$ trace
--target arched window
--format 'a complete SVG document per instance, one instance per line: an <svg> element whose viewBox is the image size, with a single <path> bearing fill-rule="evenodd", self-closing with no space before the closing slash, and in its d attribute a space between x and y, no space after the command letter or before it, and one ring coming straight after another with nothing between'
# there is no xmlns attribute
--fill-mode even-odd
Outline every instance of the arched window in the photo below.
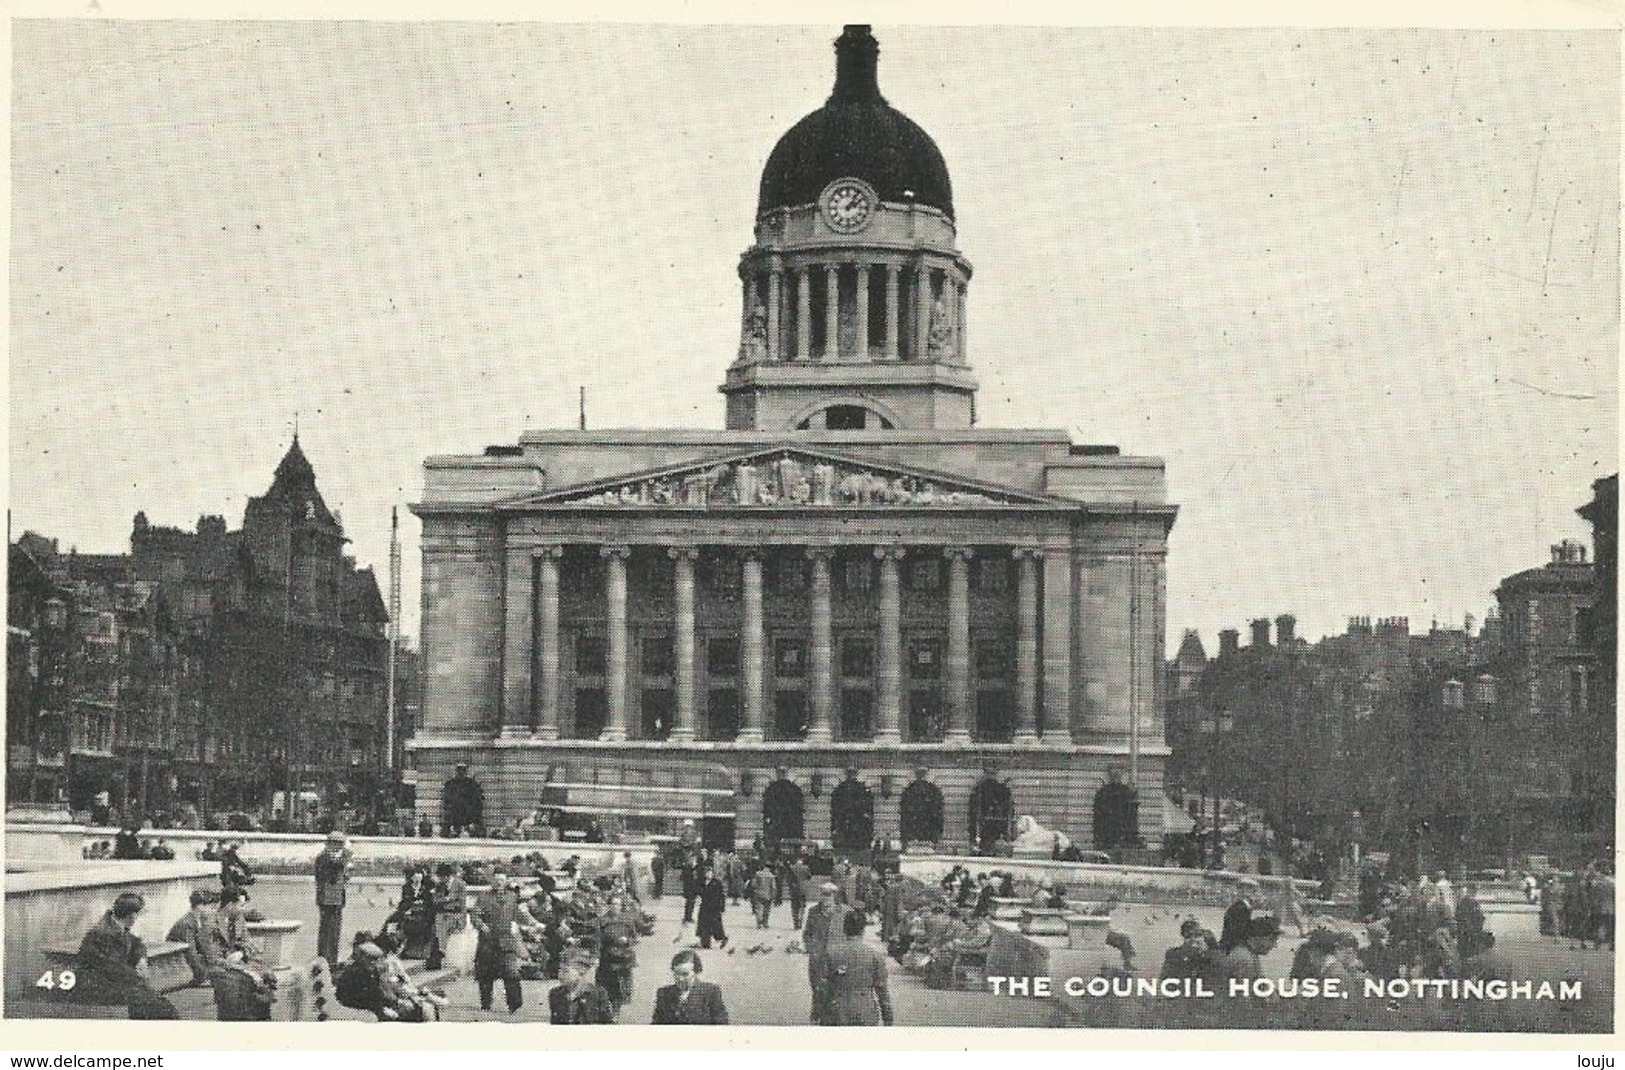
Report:
<svg viewBox="0 0 1625 1070"><path fill-rule="evenodd" d="M801 789L788 779L779 779L766 787L762 800L763 826L762 839L770 845L786 839L802 839L804 826L804 804Z"/></svg>
<svg viewBox="0 0 1625 1070"><path fill-rule="evenodd" d="M989 851L996 842L1010 839L1014 810L1012 797L1008 786L988 776L972 791L969 808L970 824L969 830L972 843L979 851Z"/></svg>
<svg viewBox="0 0 1625 1070"><path fill-rule="evenodd" d="M918 779L905 788L900 797L900 836L904 843L922 842L935 843L942 838L944 823L944 807L942 793L935 785L924 779Z"/></svg>
<svg viewBox="0 0 1625 1070"><path fill-rule="evenodd" d="M873 797L868 787L852 776L837 786L831 794L831 842L837 849L857 850L869 847L874 839Z"/></svg>

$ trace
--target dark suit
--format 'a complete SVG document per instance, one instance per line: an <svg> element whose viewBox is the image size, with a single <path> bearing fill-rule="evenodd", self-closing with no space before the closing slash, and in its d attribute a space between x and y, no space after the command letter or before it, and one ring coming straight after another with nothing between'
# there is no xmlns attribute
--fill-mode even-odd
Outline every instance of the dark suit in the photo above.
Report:
<svg viewBox="0 0 1625 1070"><path fill-rule="evenodd" d="M1252 917L1253 904L1243 895L1230 905L1224 914L1219 944L1219 949L1222 953L1227 954L1245 941L1247 929Z"/></svg>
<svg viewBox="0 0 1625 1070"><path fill-rule="evenodd" d="M713 938L725 945L727 940L723 922L723 916L727 901L726 889L720 880L714 878L700 890L696 934L702 948L710 948Z"/></svg>
<svg viewBox="0 0 1625 1070"><path fill-rule="evenodd" d="M729 1020L720 987L713 983L695 981L684 999L675 984L658 988L652 1021L653 1025L727 1025Z"/></svg>
<svg viewBox="0 0 1625 1070"><path fill-rule="evenodd" d="M828 1015L825 1024L869 1026L894 1024L884 956L858 939L846 938L831 942L823 959L823 982L826 993Z"/></svg>
<svg viewBox="0 0 1625 1070"><path fill-rule="evenodd" d="M554 1025L573 1025L614 1024L614 1010L606 993L596 984L584 984L573 996L564 985L555 986L549 993L550 1022Z"/></svg>

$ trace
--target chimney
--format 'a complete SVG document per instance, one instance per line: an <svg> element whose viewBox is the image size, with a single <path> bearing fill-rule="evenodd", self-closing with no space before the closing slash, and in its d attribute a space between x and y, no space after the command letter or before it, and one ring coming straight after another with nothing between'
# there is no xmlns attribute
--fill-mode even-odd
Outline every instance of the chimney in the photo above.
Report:
<svg viewBox="0 0 1625 1070"><path fill-rule="evenodd" d="M1266 648L1270 646L1270 628L1271 622L1266 618L1261 618L1251 621L1251 645L1255 647Z"/></svg>
<svg viewBox="0 0 1625 1070"><path fill-rule="evenodd" d="M1290 614L1283 614L1276 617L1277 644L1283 647L1292 644L1295 640L1295 617Z"/></svg>
<svg viewBox="0 0 1625 1070"><path fill-rule="evenodd" d="M1368 636L1372 634L1371 618L1363 616L1348 617L1347 634L1351 636Z"/></svg>
<svg viewBox="0 0 1625 1070"><path fill-rule="evenodd" d="M1235 655L1239 650L1239 631L1235 629L1224 629L1219 632L1219 656Z"/></svg>

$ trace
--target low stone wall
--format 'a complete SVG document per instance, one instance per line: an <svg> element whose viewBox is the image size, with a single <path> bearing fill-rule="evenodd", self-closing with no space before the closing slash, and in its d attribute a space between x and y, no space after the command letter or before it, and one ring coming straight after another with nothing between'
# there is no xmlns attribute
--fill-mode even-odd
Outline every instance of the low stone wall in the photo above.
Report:
<svg viewBox="0 0 1625 1070"><path fill-rule="evenodd" d="M392 864L413 860L482 861L540 852L554 865L575 854L597 866L620 858L623 851L630 851L639 864L646 866L654 850L650 845L584 844L556 841L351 836L348 845L358 863ZM238 839L243 845L240 855L250 864L308 867L325 845L325 836L318 834L176 830L143 830L143 838L154 843L162 837L180 860L193 861L207 843ZM56 824L8 823L6 827L7 866L31 870L42 865L83 864L83 848L90 843L112 839L118 829Z"/></svg>
<svg viewBox="0 0 1625 1070"><path fill-rule="evenodd" d="M1250 879L1259 882L1266 905L1284 898L1283 878L1231 872L1160 867L1058 862L1046 859L929 855L903 855L900 872L934 885L957 864L976 874L994 869L1012 873L1015 878L1066 884L1068 898L1075 900L1119 898L1124 901L1163 904L1226 904L1236 897L1239 880ZM1296 880L1300 897L1307 898L1319 887L1314 881Z"/></svg>
<svg viewBox="0 0 1625 1070"><path fill-rule="evenodd" d="M106 913L119 893L136 892L144 896L148 905L137 920L134 931L151 945L163 942L171 925L189 910L189 894L194 888L218 883L218 867L204 862L113 861L93 862L75 860L74 866L8 873L5 886L4 989L7 1001L35 994L35 984L49 967L43 948L53 945L77 946L86 931ZM8 851L8 866L15 863Z"/></svg>

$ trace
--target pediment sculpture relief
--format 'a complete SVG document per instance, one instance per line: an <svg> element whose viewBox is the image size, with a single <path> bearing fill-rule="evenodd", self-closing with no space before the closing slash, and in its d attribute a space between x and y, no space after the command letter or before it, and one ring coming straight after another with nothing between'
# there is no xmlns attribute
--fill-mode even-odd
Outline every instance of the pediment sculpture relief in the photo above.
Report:
<svg viewBox="0 0 1625 1070"><path fill-rule="evenodd" d="M789 455L718 464L709 468L634 481L564 501L576 504L656 507L763 506L955 506L1016 503L1017 499L1003 499L913 476L895 474Z"/></svg>

